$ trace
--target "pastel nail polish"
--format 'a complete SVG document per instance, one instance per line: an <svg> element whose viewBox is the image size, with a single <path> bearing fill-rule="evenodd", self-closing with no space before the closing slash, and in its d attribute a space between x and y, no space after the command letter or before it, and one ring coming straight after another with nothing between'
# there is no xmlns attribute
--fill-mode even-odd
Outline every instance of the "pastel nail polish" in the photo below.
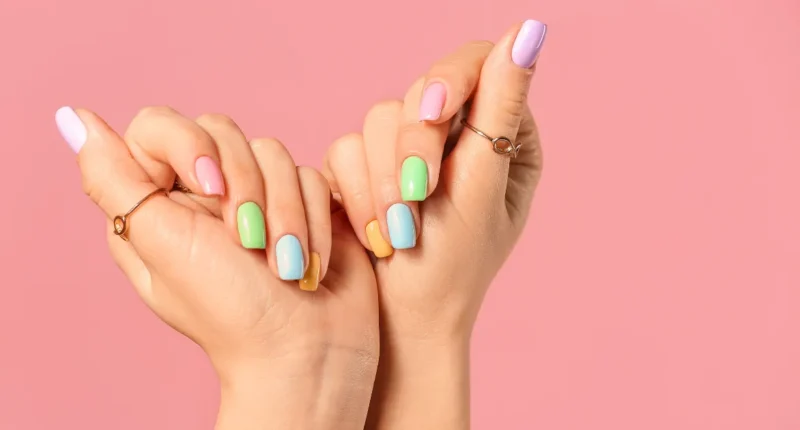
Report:
<svg viewBox="0 0 800 430"><path fill-rule="evenodd" d="M534 20L526 20L523 24L516 38L512 48L512 61L519 66L525 68L529 68L533 66L538 56L545 39L547 27L545 24Z"/></svg>
<svg viewBox="0 0 800 430"><path fill-rule="evenodd" d="M412 212L407 205L400 203L396 203L389 208L387 212L387 221L392 247L396 249L409 249L415 247L416 243L416 229Z"/></svg>
<svg viewBox="0 0 800 430"><path fill-rule="evenodd" d="M366 236L372 251L375 256L379 258L384 258L392 255L393 251L392 245L383 238L380 228L380 223L376 220L371 220L366 227Z"/></svg>
<svg viewBox="0 0 800 430"><path fill-rule="evenodd" d="M87 138L87 129L73 109L65 106L58 109L55 115L55 119L58 130L73 151L77 154L86 142Z"/></svg>
<svg viewBox="0 0 800 430"><path fill-rule="evenodd" d="M292 235L285 235L279 239L276 245L276 254L279 277L283 280L299 280L303 278L304 272L304 259L302 247L298 238Z"/></svg>
<svg viewBox="0 0 800 430"><path fill-rule="evenodd" d="M266 236L265 219L261 209L255 202L246 202L239 206L237 213L237 221L240 240L243 247L249 249L266 249Z"/></svg>
<svg viewBox="0 0 800 430"><path fill-rule="evenodd" d="M446 88L444 84L437 82L427 86L423 92L419 109L419 121L429 121L436 120L440 117L445 104L446 94Z"/></svg>
<svg viewBox="0 0 800 430"><path fill-rule="evenodd" d="M225 190L222 172L216 162L211 158L207 156L202 156L197 159L195 165L196 176L205 194L210 196L212 195L223 196Z"/></svg>
<svg viewBox="0 0 800 430"><path fill-rule="evenodd" d="M321 262L319 254L313 251L310 255L309 265L303 277L299 282L300 289L304 291L315 291L318 289L320 272L321 266Z"/></svg>
<svg viewBox="0 0 800 430"><path fill-rule="evenodd" d="M401 196L404 201L424 201L427 196L428 174L428 170L427 165L424 160L416 156L412 156L405 159L402 165L401 172Z"/></svg>

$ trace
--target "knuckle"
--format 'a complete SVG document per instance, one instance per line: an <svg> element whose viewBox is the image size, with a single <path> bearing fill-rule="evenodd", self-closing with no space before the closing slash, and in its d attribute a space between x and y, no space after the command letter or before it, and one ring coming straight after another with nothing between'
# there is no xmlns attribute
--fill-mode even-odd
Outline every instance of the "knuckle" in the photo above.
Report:
<svg viewBox="0 0 800 430"><path fill-rule="evenodd" d="M297 166L297 175L302 187L308 186L312 186L316 189L321 190L324 192L330 193L330 188L328 182L322 174L317 170L308 166Z"/></svg>
<svg viewBox="0 0 800 430"><path fill-rule="evenodd" d="M172 116L179 115L176 110L168 106L150 106L142 108L138 111L134 118L133 122L145 120L155 118Z"/></svg>
<svg viewBox="0 0 800 430"><path fill-rule="evenodd" d="M328 160L330 164L334 168L347 163L352 159L353 154L357 154L361 151L363 151L363 136L358 133L350 133L335 140L328 151Z"/></svg>
<svg viewBox="0 0 800 430"><path fill-rule="evenodd" d="M253 153L259 161L259 164L266 163L266 165L273 166L284 164L290 164L294 166L294 160L289 151L281 141L275 138L257 138L249 141Z"/></svg>
<svg viewBox="0 0 800 430"><path fill-rule="evenodd" d="M217 113L206 113L197 118L196 122L203 124L214 127L225 128L237 128L238 130L238 125L233 119L226 115Z"/></svg>
<svg viewBox="0 0 800 430"><path fill-rule="evenodd" d="M515 92L508 94L499 101L498 111L500 112L506 125L510 128L517 129L520 125L527 101L527 95L522 92Z"/></svg>
<svg viewBox="0 0 800 430"><path fill-rule="evenodd" d="M278 154L288 152L282 142L275 138L256 138L249 141L252 149L263 153Z"/></svg>
<svg viewBox="0 0 800 430"><path fill-rule="evenodd" d="M403 102L399 100L384 100L373 105L368 112L365 118L365 124L376 120L380 121L389 119L396 120L402 111L403 107Z"/></svg>

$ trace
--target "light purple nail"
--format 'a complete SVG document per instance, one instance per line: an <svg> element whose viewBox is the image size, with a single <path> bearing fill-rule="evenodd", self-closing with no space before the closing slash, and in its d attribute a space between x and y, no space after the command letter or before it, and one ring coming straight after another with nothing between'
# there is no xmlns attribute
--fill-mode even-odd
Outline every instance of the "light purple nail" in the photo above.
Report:
<svg viewBox="0 0 800 430"><path fill-rule="evenodd" d="M73 151L77 154L85 143L87 139L87 131L85 126L72 108L68 107L63 107L58 109L55 115L56 124L61 134Z"/></svg>
<svg viewBox="0 0 800 430"><path fill-rule="evenodd" d="M545 24L534 20L526 20L522 26L515 40L512 50L512 59L514 63L523 68L529 68L533 66L538 56L545 39L547 27Z"/></svg>

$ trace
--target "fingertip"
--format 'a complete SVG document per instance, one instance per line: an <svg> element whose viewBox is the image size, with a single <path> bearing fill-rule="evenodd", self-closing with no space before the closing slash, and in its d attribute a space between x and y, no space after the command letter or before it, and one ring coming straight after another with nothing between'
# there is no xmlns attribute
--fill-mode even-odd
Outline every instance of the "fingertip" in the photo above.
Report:
<svg viewBox="0 0 800 430"><path fill-rule="evenodd" d="M514 64L525 69L529 69L533 67L537 60L546 37L547 31L547 25L537 20L530 19L523 22L518 31L515 37L511 52L511 58Z"/></svg>
<svg viewBox="0 0 800 430"><path fill-rule="evenodd" d="M420 99L419 110L419 122L429 122L435 124L450 118L442 118L447 98L447 86L443 83L439 81L432 81L427 84L424 89Z"/></svg>
<svg viewBox="0 0 800 430"><path fill-rule="evenodd" d="M86 126L83 121L75 110L68 106L63 106L58 109L55 114L55 120L57 128L62 137L66 142L75 154L79 153L88 138L88 132Z"/></svg>

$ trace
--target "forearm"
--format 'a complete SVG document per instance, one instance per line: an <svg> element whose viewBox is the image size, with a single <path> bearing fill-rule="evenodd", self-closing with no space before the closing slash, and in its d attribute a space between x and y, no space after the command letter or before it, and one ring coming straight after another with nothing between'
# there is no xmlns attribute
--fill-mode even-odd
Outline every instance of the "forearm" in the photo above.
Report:
<svg viewBox="0 0 800 430"><path fill-rule="evenodd" d="M348 353L342 356L327 354L304 360L293 358L238 369L235 374L221 375L221 401L216 430L310 429L335 430L363 429L375 378L376 364L371 360L359 358Z"/></svg>
<svg viewBox="0 0 800 430"><path fill-rule="evenodd" d="M401 430L410 429L463 430L469 428L470 415L469 404L469 339L452 339L445 341L432 341L407 343L399 342L382 344L381 358L366 427L370 430Z"/></svg>

